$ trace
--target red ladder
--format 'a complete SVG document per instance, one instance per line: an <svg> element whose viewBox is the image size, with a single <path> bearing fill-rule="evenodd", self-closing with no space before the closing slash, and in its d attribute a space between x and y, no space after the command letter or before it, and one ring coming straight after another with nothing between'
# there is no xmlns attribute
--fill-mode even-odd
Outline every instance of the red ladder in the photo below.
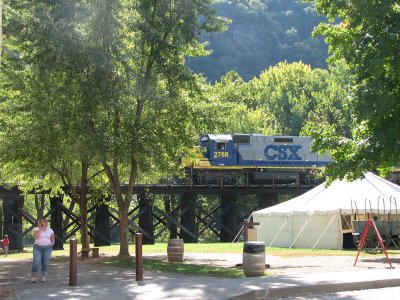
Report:
<svg viewBox="0 0 400 300"><path fill-rule="evenodd" d="M371 225L373 226L376 236L379 242L380 246L384 253L389 264L391 268L393 268L391 264L390 260L385 249L382 239L377 229L376 225L372 219L369 219L366 224L363 232L361 240L359 246L358 251L354 265L355 267L360 253L363 248L369 227Z"/></svg>

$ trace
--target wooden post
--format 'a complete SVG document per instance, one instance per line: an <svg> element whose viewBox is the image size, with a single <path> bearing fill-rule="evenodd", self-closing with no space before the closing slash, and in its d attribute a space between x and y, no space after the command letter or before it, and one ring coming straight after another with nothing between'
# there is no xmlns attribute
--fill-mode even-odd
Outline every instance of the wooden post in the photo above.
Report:
<svg viewBox="0 0 400 300"><path fill-rule="evenodd" d="M247 242L248 240L248 226L249 222L246 218L243 223L243 229L244 241Z"/></svg>
<svg viewBox="0 0 400 300"><path fill-rule="evenodd" d="M135 236L135 249L136 269L136 281L143 281L143 267L142 248L142 234L140 233L136 233Z"/></svg>
<svg viewBox="0 0 400 300"><path fill-rule="evenodd" d="M244 241L247 242L248 240L248 232L249 226L257 225L261 224L257 222L249 222L246 218L243 223L243 229Z"/></svg>
<svg viewBox="0 0 400 300"><path fill-rule="evenodd" d="M70 240L70 259L69 286L76 286L77 284L77 240L74 238Z"/></svg>

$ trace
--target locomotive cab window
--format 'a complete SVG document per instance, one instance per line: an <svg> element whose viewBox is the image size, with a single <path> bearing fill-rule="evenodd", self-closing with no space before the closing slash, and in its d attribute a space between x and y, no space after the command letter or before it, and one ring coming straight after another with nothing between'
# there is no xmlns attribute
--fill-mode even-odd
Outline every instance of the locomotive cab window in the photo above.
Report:
<svg viewBox="0 0 400 300"><path fill-rule="evenodd" d="M226 149L226 143L217 142L216 144L215 142L215 149L218 150L222 150Z"/></svg>

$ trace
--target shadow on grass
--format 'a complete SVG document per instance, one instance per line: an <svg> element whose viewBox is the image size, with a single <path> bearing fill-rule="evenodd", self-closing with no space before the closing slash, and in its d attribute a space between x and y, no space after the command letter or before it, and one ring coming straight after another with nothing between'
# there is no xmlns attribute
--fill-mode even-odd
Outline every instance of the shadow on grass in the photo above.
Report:
<svg viewBox="0 0 400 300"><path fill-rule="evenodd" d="M228 278L240 278L244 277L242 269L234 267L227 268L212 266L193 264L182 263L176 262L165 262L144 258L143 261L143 266L144 270L158 272L164 272L184 274L189 275L208 276ZM95 261L95 263L124 268L135 269L135 257L107 257L105 258L101 258Z"/></svg>

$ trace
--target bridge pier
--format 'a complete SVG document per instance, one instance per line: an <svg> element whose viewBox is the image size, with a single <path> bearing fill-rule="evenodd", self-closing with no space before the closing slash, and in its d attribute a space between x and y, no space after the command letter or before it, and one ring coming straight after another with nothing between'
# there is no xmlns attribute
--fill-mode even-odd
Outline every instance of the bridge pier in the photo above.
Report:
<svg viewBox="0 0 400 300"><path fill-rule="evenodd" d="M9 250L15 250L22 251L23 249L22 219L22 211L24 203L24 195L3 195L3 205L4 227L4 234L8 234L10 241Z"/></svg>
<svg viewBox="0 0 400 300"><path fill-rule="evenodd" d="M164 208L166 213L171 216L174 220L178 220L178 212L177 210L173 208L176 204L175 196L173 195L164 195ZM178 237L177 225L173 223L173 222L169 220L168 223L168 228L170 233L169 238L172 239L177 239Z"/></svg>
<svg viewBox="0 0 400 300"><path fill-rule="evenodd" d="M94 245L95 247L104 246L110 246L111 244L110 231L110 219L109 208L107 204L101 204L96 206L95 224L94 241Z"/></svg>
<svg viewBox="0 0 400 300"><path fill-rule="evenodd" d="M198 243L198 234L196 224L195 204L196 196L192 193L183 193L181 199L181 225L186 228L189 232L180 228L180 237L183 239L184 243Z"/></svg>
<svg viewBox="0 0 400 300"><path fill-rule="evenodd" d="M63 223L62 207L63 203L63 195L57 194L59 195L50 197L51 214L50 227L53 229L55 237L55 243L53 246L53 250L64 250L63 243L64 238Z"/></svg>
<svg viewBox="0 0 400 300"><path fill-rule="evenodd" d="M142 244L154 244L155 242L154 236L153 215L153 200L149 198L146 194L142 193L143 194L139 194L139 227L145 232L141 232L142 234Z"/></svg>
<svg viewBox="0 0 400 300"><path fill-rule="evenodd" d="M236 222L235 217L236 219L235 203L237 199L237 194L228 193L221 194L221 225L220 242L232 242L234 239L236 234L235 233Z"/></svg>

